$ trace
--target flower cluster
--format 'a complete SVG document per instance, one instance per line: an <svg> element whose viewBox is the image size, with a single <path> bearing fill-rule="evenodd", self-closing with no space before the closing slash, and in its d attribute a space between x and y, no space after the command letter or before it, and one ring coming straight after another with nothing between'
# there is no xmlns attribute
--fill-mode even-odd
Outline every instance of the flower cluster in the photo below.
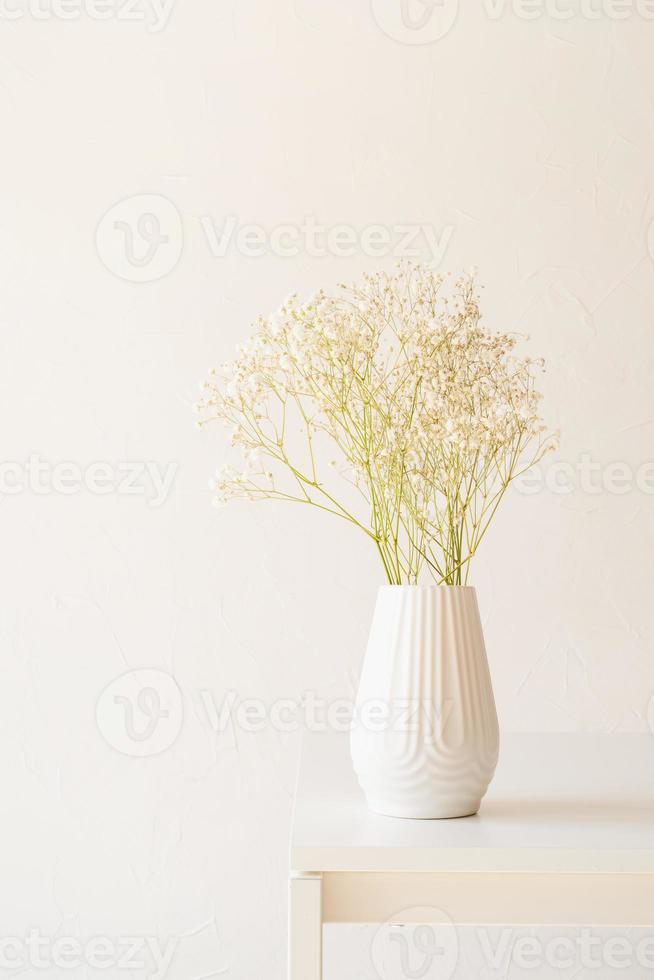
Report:
<svg viewBox="0 0 654 980"><path fill-rule="evenodd" d="M514 356L515 337L491 332L482 325L474 279L465 275L447 287L445 278L422 266L400 265L394 275L378 272L332 296L322 291L303 304L292 294L274 315L258 319L256 332L233 361L211 375L199 406L202 424L215 420L225 423L247 466L243 471L223 467L213 485L220 503L235 497L281 499L314 505L356 525L374 542L390 583L416 583L426 570L438 583L461 584L467 580L470 562L510 482L555 445L544 434L534 376L543 363ZM318 474L324 458L332 463L329 480Z"/></svg>

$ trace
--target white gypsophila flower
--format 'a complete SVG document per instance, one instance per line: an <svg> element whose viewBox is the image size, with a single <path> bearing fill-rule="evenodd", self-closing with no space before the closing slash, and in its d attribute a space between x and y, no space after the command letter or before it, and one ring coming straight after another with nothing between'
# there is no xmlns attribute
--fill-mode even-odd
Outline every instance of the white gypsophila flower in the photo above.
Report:
<svg viewBox="0 0 654 980"><path fill-rule="evenodd" d="M236 360L211 374L200 405L204 421L221 421L231 429L231 444L243 452L249 471L245 476L229 468L217 479L217 498L282 499L313 504L355 524L373 541L390 582L414 582L426 571L437 581L455 585L466 580L470 562L509 483L556 444L545 436L534 379L543 362L515 356L515 336L492 332L483 326L473 279L467 275L451 282L423 266L400 265L394 274L372 273L335 296L321 291L302 304L293 293L276 313L257 321L257 333L237 350ZM320 459L326 459L334 480L340 478L356 491L359 510L320 477ZM286 472L289 481L283 489L276 479ZM303 444L296 445L297 429L303 433Z"/></svg>

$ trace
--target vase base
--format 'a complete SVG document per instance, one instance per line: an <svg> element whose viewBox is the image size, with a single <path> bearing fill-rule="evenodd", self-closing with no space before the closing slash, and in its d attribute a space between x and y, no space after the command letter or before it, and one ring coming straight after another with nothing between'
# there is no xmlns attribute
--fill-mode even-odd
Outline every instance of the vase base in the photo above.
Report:
<svg viewBox="0 0 654 980"><path fill-rule="evenodd" d="M481 800L468 802L459 804L422 806L402 805L394 804L377 800L367 799L367 805L370 810L378 815L403 819L432 820L458 819L473 816L480 810Z"/></svg>

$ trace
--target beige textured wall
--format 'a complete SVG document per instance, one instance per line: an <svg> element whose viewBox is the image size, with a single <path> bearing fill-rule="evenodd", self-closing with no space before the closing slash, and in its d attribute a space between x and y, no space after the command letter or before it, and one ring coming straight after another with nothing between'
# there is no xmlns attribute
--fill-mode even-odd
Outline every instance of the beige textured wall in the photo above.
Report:
<svg viewBox="0 0 654 980"><path fill-rule="evenodd" d="M297 731L216 732L212 711L230 689L243 698L349 697L358 668L380 571L366 541L326 518L269 505L212 511L207 479L222 456L220 432L196 432L191 408L204 372L244 338L257 311L270 311L293 288L306 292L393 262L406 245L444 270L478 266L488 322L530 334L529 348L549 361L544 391L550 420L563 431L558 468L507 501L477 560L476 575L502 727L520 730L643 729L654 684L652 585L654 521L654 241L653 12L647 3L472 4L408 7L413 22L402 23L400 0L179 0L172 6L75 6L75 0L3 0L0 48L3 207L0 222L0 397L2 409L0 774L3 788L0 918L9 935L151 936L175 943L168 978L186 980L219 972L239 980L284 976L286 840L298 745ZM170 713L149 736L147 706L126 729L129 677L97 700L113 679L136 667L157 670L148 684ZM129 486L122 463L151 464ZM126 976L114 961L104 976ZM155 975L151 960L135 976ZM71 976L52 963L50 976Z"/></svg>

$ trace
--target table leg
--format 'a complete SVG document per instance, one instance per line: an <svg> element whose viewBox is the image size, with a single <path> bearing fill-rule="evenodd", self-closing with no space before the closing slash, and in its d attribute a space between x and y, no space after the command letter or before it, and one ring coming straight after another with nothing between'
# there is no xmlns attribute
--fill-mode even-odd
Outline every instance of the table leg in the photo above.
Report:
<svg viewBox="0 0 654 980"><path fill-rule="evenodd" d="M289 980L321 980L322 976L322 876L318 874L292 874L290 881L289 908Z"/></svg>

